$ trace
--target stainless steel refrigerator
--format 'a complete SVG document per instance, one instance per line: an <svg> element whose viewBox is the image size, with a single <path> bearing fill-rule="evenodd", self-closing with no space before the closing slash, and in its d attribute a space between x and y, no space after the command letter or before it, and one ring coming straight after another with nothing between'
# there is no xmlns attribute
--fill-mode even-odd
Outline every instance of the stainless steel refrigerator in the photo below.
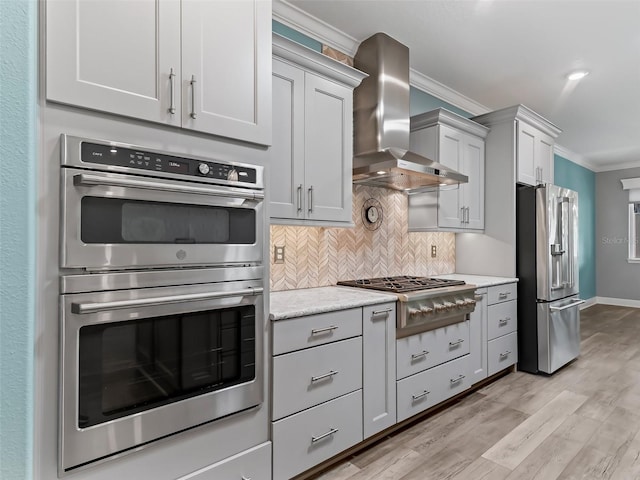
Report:
<svg viewBox="0 0 640 480"><path fill-rule="evenodd" d="M584 301L579 299L578 282L578 197L575 191L553 185L534 187L517 185L517 216L516 229L518 292L518 346L519 352L518 369L533 373L545 372L549 375L579 356L580 349L580 316L579 307Z"/></svg>

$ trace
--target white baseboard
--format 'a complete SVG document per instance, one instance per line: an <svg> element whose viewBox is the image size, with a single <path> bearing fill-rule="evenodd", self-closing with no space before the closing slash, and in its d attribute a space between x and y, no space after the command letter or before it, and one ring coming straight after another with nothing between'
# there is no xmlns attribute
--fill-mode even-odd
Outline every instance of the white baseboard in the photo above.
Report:
<svg viewBox="0 0 640 480"><path fill-rule="evenodd" d="M597 303L597 297L592 297L590 298L585 300L585 303L581 304L579 308L581 310L587 308L596 304Z"/></svg>
<svg viewBox="0 0 640 480"><path fill-rule="evenodd" d="M601 304L620 306L629 307L640 308L640 300L623 299L619 298L603 297L596 297L596 303Z"/></svg>

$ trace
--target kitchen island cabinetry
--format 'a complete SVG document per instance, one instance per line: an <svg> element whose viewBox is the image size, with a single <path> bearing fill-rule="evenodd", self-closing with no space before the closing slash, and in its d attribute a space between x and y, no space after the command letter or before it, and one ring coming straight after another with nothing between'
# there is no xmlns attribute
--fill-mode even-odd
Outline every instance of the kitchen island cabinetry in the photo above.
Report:
<svg viewBox="0 0 640 480"><path fill-rule="evenodd" d="M366 75L359 71L278 35L273 34L273 143L270 152L271 191L270 212L272 223L311 225L350 225L352 221L352 186L353 124L352 116L353 90Z"/></svg>
<svg viewBox="0 0 640 480"><path fill-rule="evenodd" d="M488 132L488 128L444 109L439 109L411 117L411 149L469 177L468 183L452 186L445 186L421 193L409 195L409 231L479 231L484 229L484 220L485 138Z"/></svg>
<svg viewBox="0 0 640 480"><path fill-rule="evenodd" d="M177 0L122 2L69 0L46 2L46 100L174 126L268 146L271 142L271 116L270 59L271 5L269 1L256 0L240 2L204 2L193 0Z"/></svg>

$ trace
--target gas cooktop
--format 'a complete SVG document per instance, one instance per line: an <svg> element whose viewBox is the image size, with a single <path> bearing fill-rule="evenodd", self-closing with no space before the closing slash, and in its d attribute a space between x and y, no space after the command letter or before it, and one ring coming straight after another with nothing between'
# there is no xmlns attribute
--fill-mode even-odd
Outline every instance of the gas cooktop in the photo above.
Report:
<svg viewBox="0 0 640 480"><path fill-rule="evenodd" d="M375 290L386 291L394 293L402 293L461 285L465 285L465 281L412 276L392 276L390 277L379 277L375 278L340 281L336 284L346 286L372 289Z"/></svg>

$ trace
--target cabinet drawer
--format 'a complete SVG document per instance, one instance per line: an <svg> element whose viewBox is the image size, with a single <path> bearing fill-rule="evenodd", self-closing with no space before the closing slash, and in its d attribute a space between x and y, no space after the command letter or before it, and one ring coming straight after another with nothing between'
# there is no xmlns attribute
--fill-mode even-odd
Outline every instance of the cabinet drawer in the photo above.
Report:
<svg viewBox="0 0 640 480"><path fill-rule="evenodd" d="M511 284L506 284L494 286L490 286L488 289L488 304L490 305L511 300L517 299L517 283L509 283Z"/></svg>
<svg viewBox="0 0 640 480"><path fill-rule="evenodd" d="M362 335L362 308L356 308L347 310L337 311L273 322L273 355L277 355L314 346Z"/></svg>
<svg viewBox="0 0 640 480"><path fill-rule="evenodd" d="M396 341L397 379L401 379L469 353L469 320L453 325L399 339Z"/></svg>
<svg viewBox="0 0 640 480"><path fill-rule="evenodd" d="M222 479L237 480L249 479L256 480L271 480L271 442L267 442L217 463L206 467L182 477L178 480L218 480Z"/></svg>
<svg viewBox="0 0 640 480"><path fill-rule="evenodd" d="M488 342L488 375L490 376L516 363L518 358L517 341L517 332L514 332L495 339Z"/></svg>
<svg viewBox="0 0 640 480"><path fill-rule="evenodd" d="M362 440L362 391L358 390L349 394L284 419L273 423L273 479L288 479L354 445Z"/></svg>
<svg viewBox="0 0 640 480"><path fill-rule="evenodd" d="M362 337L354 338L278 356L273 359L273 419L276 420L337 397L362 388Z"/></svg>
<svg viewBox="0 0 640 480"><path fill-rule="evenodd" d="M488 340L490 340L512 332L516 331L517 327L517 301L513 300L488 306Z"/></svg>
<svg viewBox="0 0 640 480"><path fill-rule="evenodd" d="M441 402L469 388L470 384L469 367L469 357L467 355L401 380L397 382L397 422L402 421Z"/></svg>

